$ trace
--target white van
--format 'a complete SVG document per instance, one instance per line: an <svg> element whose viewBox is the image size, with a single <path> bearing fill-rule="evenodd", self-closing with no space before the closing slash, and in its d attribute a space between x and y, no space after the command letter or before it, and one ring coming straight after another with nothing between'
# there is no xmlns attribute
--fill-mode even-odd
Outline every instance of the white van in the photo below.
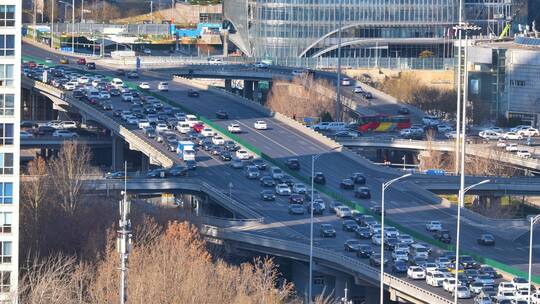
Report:
<svg viewBox="0 0 540 304"><path fill-rule="evenodd" d="M196 124L199 123L199 122L196 116L194 115L188 114L187 116L186 114L186 118L185 120L189 125L191 127Z"/></svg>
<svg viewBox="0 0 540 304"><path fill-rule="evenodd" d="M114 78L112 79L110 84L114 87L118 89L119 89L124 85L123 81L119 78Z"/></svg>
<svg viewBox="0 0 540 304"><path fill-rule="evenodd" d="M429 250L425 246L418 244L411 244L409 248L409 255L414 258L417 257L421 257L427 259L428 259L429 254Z"/></svg>
<svg viewBox="0 0 540 304"><path fill-rule="evenodd" d="M158 86L158 90L161 91L167 91L169 90L169 86L167 82L159 82Z"/></svg>
<svg viewBox="0 0 540 304"><path fill-rule="evenodd" d="M191 129L190 124L186 122L178 122L176 128L180 133L184 134L188 133Z"/></svg>
<svg viewBox="0 0 540 304"><path fill-rule="evenodd" d="M316 131L343 131L347 129L347 124L344 122L323 122L319 123L310 127Z"/></svg>

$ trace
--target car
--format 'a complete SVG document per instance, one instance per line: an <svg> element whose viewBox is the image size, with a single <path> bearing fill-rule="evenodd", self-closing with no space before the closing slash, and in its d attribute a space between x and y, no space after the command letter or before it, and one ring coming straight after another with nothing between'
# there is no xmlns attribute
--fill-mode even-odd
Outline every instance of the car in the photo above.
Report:
<svg viewBox="0 0 540 304"><path fill-rule="evenodd" d="M215 145L223 145L225 141L225 139L221 136L217 135L212 138L212 143Z"/></svg>
<svg viewBox="0 0 540 304"><path fill-rule="evenodd" d="M134 99L133 95L130 93L123 93L121 96L122 101L127 102L132 102Z"/></svg>
<svg viewBox="0 0 540 304"><path fill-rule="evenodd" d="M351 79L346 77L344 77L341 81L341 85L344 86L350 86L351 84Z"/></svg>
<svg viewBox="0 0 540 304"><path fill-rule="evenodd" d="M168 128L167 124L163 123L157 123L155 127L156 132L163 132L168 130Z"/></svg>
<svg viewBox="0 0 540 304"><path fill-rule="evenodd" d="M204 136L207 137L211 137L215 135L216 133L210 128L206 127L202 129L200 133Z"/></svg>
<svg viewBox="0 0 540 304"><path fill-rule="evenodd" d="M361 246L361 242L355 239L349 239L345 241L344 246L344 250L348 252L355 252L359 250Z"/></svg>
<svg viewBox="0 0 540 304"><path fill-rule="evenodd" d="M411 279L417 280L421 279L425 279L426 275L426 274L423 268L416 266L410 266L407 271L407 277Z"/></svg>
<svg viewBox="0 0 540 304"><path fill-rule="evenodd" d="M85 58L82 57L77 59L77 64L80 65L86 65L86 63L87 63Z"/></svg>
<svg viewBox="0 0 540 304"><path fill-rule="evenodd" d="M256 62L256 63L252 65L256 68L259 68L264 69L268 68L268 64L267 64L263 62Z"/></svg>
<svg viewBox="0 0 540 304"><path fill-rule="evenodd" d="M344 220L342 223L342 230L348 232L355 232L359 227L357 223L353 220L351 220L347 219L349 220Z"/></svg>
<svg viewBox="0 0 540 304"><path fill-rule="evenodd" d="M399 110L396 112L401 115L406 115L410 114L410 112L409 108L405 107L406 106L401 106Z"/></svg>
<svg viewBox="0 0 540 304"><path fill-rule="evenodd" d="M517 152L518 150L518 148L517 144L507 144L505 148L506 151L511 152Z"/></svg>
<svg viewBox="0 0 540 304"><path fill-rule="evenodd" d="M198 91L194 89L189 89L187 93L187 96L190 97L199 97L200 95L199 91Z"/></svg>
<svg viewBox="0 0 540 304"><path fill-rule="evenodd" d="M501 139L499 139L496 145L497 148L505 148L507 146L507 142L505 140Z"/></svg>
<svg viewBox="0 0 540 304"><path fill-rule="evenodd" d="M257 130L267 130L268 128L267 123L264 121L261 120L254 122L254 128Z"/></svg>
<svg viewBox="0 0 540 304"><path fill-rule="evenodd" d="M531 298L531 304L540 304L540 292L534 292L536 293L532 293Z"/></svg>
<svg viewBox="0 0 540 304"><path fill-rule="evenodd" d="M403 260L395 260L392 266L392 272L398 274L402 273L406 273L408 270L407 263Z"/></svg>
<svg viewBox="0 0 540 304"><path fill-rule="evenodd" d="M495 244L495 240L492 234L483 234L477 239L477 243L481 245L492 246L496 245Z"/></svg>
<svg viewBox="0 0 540 304"><path fill-rule="evenodd" d="M105 174L105 178L108 179L125 179L125 172L123 171L118 171L114 172L108 172Z"/></svg>
<svg viewBox="0 0 540 304"><path fill-rule="evenodd" d="M239 124L233 123L227 126L228 131L232 133L241 133L242 131L242 130Z"/></svg>
<svg viewBox="0 0 540 304"><path fill-rule="evenodd" d="M480 294L482 291L483 286L484 288L484 284L480 282L472 281L474 282L469 283L469 289L472 294Z"/></svg>
<svg viewBox="0 0 540 304"><path fill-rule="evenodd" d="M231 152L235 152L239 150L240 150L240 146L237 145L234 141L228 140L226 141L225 141L223 145L225 149Z"/></svg>
<svg viewBox="0 0 540 304"><path fill-rule="evenodd" d="M270 172L273 179L277 180L281 179L284 175L283 171L278 167L273 166L273 167L270 168Z"/></svg>
<svg viewBox="0 0 540 304"><path fill-rule="evenodd" d="M360 94L364 92L363 87L362 89L361 85L357 85L353 88L353 92L355 93L359 93Z"/></svg>
<svg viewBox="0 0 540 304"><path fill-rule="evenodd" d="M523 138L523 136L515 132L507 132L502 135L502 137L503 139L508 140L522 140Z"/></svg>
<svg viewBox="0 0 540 304"><path fill-rule="evenodd" d="M69 64L69 59L66 57L62 57L59 62L61 63L59 64Z"/></svg>
<svg viewBox="0 0 540 304"><path fill-rule="evenodd" d="M231 153L227 151L221 151L219 155L219 158L223 161L231 161L232 159L233 158Z"/></svg>
<svg viewBox="0 0 540 304"><path fill-rule="evenodd" d="M264 176L263 176L259 179L261 186L266 187L273 187L275 186L275 182L273 178L270 176L266 176L268 175Z"/></svg>
<svg viewBox="0 0 540 304"><path fill-rule="evenodd" d="M482 266L478 269L479 273L480 274L487 275L493 279L496 279L502 277L502 275L497 272L493 267L486 265L480 265Z"/></svg>
<svg viewBox="0 0 540 304"><path fill-rule="evenodd" d="M195 170L197 167L197 162L194 160L187 160L189 161L185 161L185 164L189 171L190 170Z"/></svg>
<svg viewBox="0 0 540 304"><path fill-rule="evenodd" d="M446 277L443 272L437 271L427 271L426 274L426 284L436 287L441 287L443 284L444 280Z"/></svg>
<svg viewBox="0 0 540 304"><path fill-rule="evenodd" d="M437 240L441 241L441 242L449 244L451 241L451 235L449 231L445 229L442 229L434 232L433 237Z"/></svg>
<svg viewBox="0 0 540 304"><path fill-rule="evenodd" d="M367 244L361 244L358 249L356 253L357 257L362 258L371 258L369 257L373 254L373 250L371 246Z"/></svg>
<svg viewBox="0 0 540 304"><path fill-rule="evenodd" d="M252 158L252 157L246 150L240 149L241 150L237 150L235 154L237 158L239 158L241 160L248 160Z"/></svg>
<svg viewBox="0 0 540 304"><path fill-rule="evenodd" d="M324 206L318 202L313 202L313 204L309 203L307 204L306 208L311 214L311 205L313 205L313 215L322 215L324 211Z"/></svg>
<svg viewBox="0 0 540 304"><path fill-rule="evenodd" d="M95 70L96 68L96 64L93 62L89 62L86 64L86 68L89 70Z"/></svg>
<svg viewBox="0 0 540 304"><path fill-rule="evenodd" d="M470 292L468 288L464 286L457 286L457 291L456 289L458 299L467 299L471 297L471 296Z"/></svg>
<svg viewBox="0 0 540 304"><path fill-rule="evenodd" d="M103 100L107 100L111 98L111 96L109 92L105 91L100 91L98 97L98 99Z"/></svg>
<svg viewBox="0 0 540 304"><path fill-rule="evenodd" d="M475 281L479 274L477 269L469 268L470 269L465 269L464 273L467 278L469 284Z"/></svg>
<svg viewBox="0 0 540 304"><path fill-rule="evenodd" d="M513 282L505 281L504 282L500 282L498 286L497 285L497 289L499 293L506 292L512 292L516 290L517 289Z"/></svg>
<svg viewBox="0 0 540 304"><path fill-rule="evenodd" d="M374 267L379 267L381 264L381 254L379 253L372 253L370 257L370 265ZM388 262L388 259L385 257L383 262L385 266Z"/></svg>
<svg viewBox="0 0 540 304"><path fill-rule="evenodd" d="M127 78L130 79L137 79L139 78L139 74L136 72L131 72L127 73Z"/></svg>
<svg viewBox="0 0 540 304"><path fill-rule="evenodd" d="M62 121L60 124L60 128L65 129L76 129L77 127L77 123L74 121Z"/></svg>
<svg viewBox="0 0 540 304"><path fill-rule="evenodd" d="M294 215L300 215L304 214L305 210L303 206L301 205L295 204L291 204L290 206L289 204L288 210L289 214Z"/></svg>
<svg viewBox="0 0 540 304"><path fill-rule="evenodd" d="M394 227L390 226L386 226L384 230L385 236L385 237L394 238L398 239L397 238L399 235L399 231Z"/></svg>
<svg viewBox="0 0 540 304"><path fill-rule="evenodd" d="M292 191L295 193L302 194L306 194L307 188L304 184L300 183L295 183L292 188Z"/></svg>
<svg viewBox="0 0 540 304"><path fill-rule="evenodd" d="M449 258L442 256L435 258L435 263L437 264L438 268L442 268L446 269L451 262Z"/></svg>
<svg viewBox="0 0 540 304"><path fill-rule="evenodd" d="M350 208L346 206L338 206L340 207L336 207L336 215L340 218L350 218L352 217L352 213Z"/></svg>
<svg viewBox="0 0 540 304"><path fill-rule="evenodd" d="M295 195L294 193L289 196L289 203L298 204L303 204L305 199L304 195L296 194Z"/></svg>
<svg viewBox="0 0 540 304"><path fill-rule="evenodd" d="M336 237L336 231L332 225L330 224L324 223L326 224L321 224L320 227L319 232L321 237L325 238L328 237Z"/></svg>
<svg viewBox="0 0 540 304"><path fill-rule="evenodd" d="M288 185L284 184L278 184L275 186L275 190L276 194L281 195L291 195L291 191Z"/></svg>
<svg viewBox="0 0 540 304"><path fill-rule="evenodd" d="M391 255L393 260L408 260L408 254L406 251L402 250L398 250L394 249Z"/></svg>
<svg viewBox="0 0 540 304"><path fill-rule="evenodd" d="M480 294L474 298L474 304L492 304L492 300L490 296Z"/></svg>
<svg viewBox="0 0 540 304"><path fill-rule="evenodd" d="M354 185L355 185L353 180L349 178L345 178L347 179L343 179L340 183L340 188L343 189L351 190L354 189Z"/></svg>
<svg viewBox="0 0 540 304"><path fill-rule="evenodd" d="M364 184L366 183L366 179L364 175L361 173L356 172L351 175L350 179L352 179L355 184Z"/></svg>
<svg viewBox="0 0 540 304"><path fill-rule="evenodd" d="M516 277L512 278L512 283L515 285L516 289L528 289L529 287L529 282L525 279L521 277Z"/></svg>
<svg viewBox="0 0 540 304"><path fill-rule="evenodd" d="M481 274L480 275L479 274L475 280L477 282L479 282L485 285L485 286L489 285L493 286L495 283L494 279L490 276Z"/></svg>
<svg viewBox="0 0 540 304"><path fill-rule="evenodd" d="M382 207L378 205L377 206L373 206L369 208L369 211L373 214L382 215ZM386 209L385 211L385 216L386 214Z"/></svg>
<svg viewBox="0 0 540 304"><path fill-rule="evenodd" d="M382 241L381 235L380 233L374 234L376 233L373 233L371 239L372 244L380 246L381 244L381 239Z"/></svg>
<svg viewBox="0 0 540 304"><path fill-rule="evenodd" d="M300 163L298 159L294 158L291 158L287 159L286 163L285 163L287 167L291 170L300 170Z"/></svg>
<svg viewBox="0 0 540 304"><path fill-rule="evenodd" d="M357 237L361 239L370 239L372 236L370 229L366 227L359 227L355 232L356 237Z"/></svg>
<svg viewBox="0 0 540 304"><path fill-rule="evenodd" d="M314 183L324 185L326 183L326 179L325 178L324 173L320 172L315 172L314 174L313 181Z"/></svg>
<svg viewBox="0 0 540 304"><path fill-rule="evenodd" d="M260 192L260 196L263 201L274 201L276 198L275 194L270 190L264 190Z"/></svg>
<svg viewBox="0 0 540 304"><path fill-rule="evenodd" d="M414 242L414 240L410 235L406 234L399 234L398 239L400 243L409 244L413 244Z"/></svg>
<svg viewBox="0 0 540 304"><path fill-rule="evenodd" d="M157 88L160 91L167 91L169 90L169 86L167 82L159 82Z"/></svg>
<svg viewBox="0 0 540 304"><path fill-rule="evenodd" d="M79 136L75 133L67 130L61 130L61 129L53 132L52 136L56 137L60 137L68 139L72 139L77 137Z"/></svg>
<svg viewBox="0 0 540 304"><path fill-rule="evenodd" d="M374 224L369 227L373 236L375 234L380 234L382 229L382 225L380 224Z"/></svg>
<svg viewBox="0 0 540 304"><path fill-rule="evenodd" d="M249 179L255 179L259 178L260 174L260 173L256 166L248 165L250 166L246 166L245 172L245 176Z"/></svg>
<svg viewBox="0 0 540 304"><path fill-rule="evenodd" d="M455 278L451 277L446 277L448 278L445 278L442 285L444 290L448 292L453 292L455 289L457 284Z"/></svg>
<svg viewBox="0 0 540 304"><path fill-rule="evenodd" d="M139 88L142 90L150 90L150 84L147 82L142 82L139 84Z"/></svg>
<svg viewBox="0 0 540 304"><path fill-rule="evenodd" d="M168 175L175 177L180 176L186 176L188 171L188 170L185 166L177 165L168 170Z"/></svg>
<svg viewBox="0 0 540 304"><path fill-rule="evenodd" d="M205 128L204 124L200 123L195 123L195 124L191 126L191 129L196 132L198 133L202 133L200 132ZM204 135L203 137L205 137Z"/></svg>
<svg viewBox="0 0 540 304"><path fill-rule="evenodd" d="M527 128L524 128L517 131L517 135L518 134L524 137L533 136L539 136L539 130L531 127Z"/></svg>
<svg viewBox="0 0 540 304"><path fill-rule="evenodd" d="M521 158L531 158L532 156L532 155L529 151L525 150L518 150L516 153L517 156Z"/></svg>
<svg viewBox="0 0 540 304"><path fill-rule="evenodd" d="M229 117L227 112L222 110L218 110L215 114L216 118L221 119L228 119Z"/></svg>
<svg viewBox="0 0 540 304"><path fill-rule="evenodd" d="M240 169L244 167L244 165L242 161L243 160L241 160L237 158L233 158L230 163L230 166L235 169Z"/></svg>
<svg viewBox="0 0 540 304"><path fill-rule="evenodd" d="M365 199L369 199L371 198L371 194L369 188L367 187L357 187L354 192L354 196L357 198Z"/></svg>
<svg viewBox="0 0 540 304"><path fill-rule="evenodd" d="M155 169L149 171L146 176L150 178L163 178L167 177L167 170L165 169Z"/></svg>
<svg viewBox="0 0 540 304"><path fill-rule="evenodd" d="M426 230L431 232L438 231L442 230L442 225L440 221L431 221L426 224Z"/></svg>

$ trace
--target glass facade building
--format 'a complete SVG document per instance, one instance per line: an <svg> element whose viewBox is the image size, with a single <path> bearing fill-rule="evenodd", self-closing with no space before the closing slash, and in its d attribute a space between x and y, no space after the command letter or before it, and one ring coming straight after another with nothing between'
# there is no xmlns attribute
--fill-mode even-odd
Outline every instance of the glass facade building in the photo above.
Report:
<svg viewBox="0 0 540 304"><path fill-rule="evenodd" d="M426 50L431 51L435 57L451 57L448 37L458 18L458 1L454 0L225 0L223 4L224 26L229 29L231 41L248 56L277 58L290 57L335 57L340 20L342 31L342 43L344 56L369 57L373 56L388 57L418 57L419 53Z"/></svg>

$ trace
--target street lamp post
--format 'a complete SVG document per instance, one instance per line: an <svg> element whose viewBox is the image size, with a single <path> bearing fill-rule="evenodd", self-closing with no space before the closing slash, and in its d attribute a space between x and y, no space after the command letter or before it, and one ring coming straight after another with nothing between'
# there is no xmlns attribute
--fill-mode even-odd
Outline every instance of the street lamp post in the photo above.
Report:
<svg viewBox="0 0 540 304"><path fill-rule="evenodd" d="M454 292L454 303L457 304L458 298L457 289L459 269L459 261L460 239L460 225L461 209L464 204L464 197L466 193L471 189L477 186L490 182L491 180L487 179L477 183L469 186L465 188L460 189L459 194L459 200L457 208L457 219L456 242L456 249L455 272L455 284L454 288L456 289Z"/></svg>
<svg viewBox="0 0 540 304"><path fill-rule="evenodd" d="M528 303L531 303L531 299L532 297L531 293L532 275L532 261L533 241L533 234L534 224L538 223L539 220L540 222L540 215L536 215L530 219L530 234L529 251L529 255L528 276Z"/></svg>
<svg viewBox="0 0 540 304"><path fill-rule="evenodd" d="M51 0L51 21L50 38L50 47L53 48L54 46L54 0Z"/></svg>
<svg viewBox="0 0 540 304"><path fill-rule="evenodd" d="M72 53L75 53L75 37L74 39L75 33L75 0L72 0Z"/></svg>
<svg viewBox="0 0 540 304"><path fill-rule="evenodd" d="M312 303L312 283L313 261L313 235L314 215L313 211L314 195L314 173L315 161L323 155L328 152L336 150L341 148L341 146L337 146L325 152L316 155L312 155L311 160L311 191L310 214L310 239L309 262L309 270L308 293L308 304Z"/></svg>
<svg viewBox="0 0 540 304"><path fill-rule="evenodd" d="M384 279L383 281L384 275L384 231L385 209L385 190L393 183L412 175L413 174L409 173L402 176L393 179L386 182L382 183L381 206L381 240L380 249L381 253L380 270L380 304L384 304L384 297L383 299L384 291Z"/></svg>

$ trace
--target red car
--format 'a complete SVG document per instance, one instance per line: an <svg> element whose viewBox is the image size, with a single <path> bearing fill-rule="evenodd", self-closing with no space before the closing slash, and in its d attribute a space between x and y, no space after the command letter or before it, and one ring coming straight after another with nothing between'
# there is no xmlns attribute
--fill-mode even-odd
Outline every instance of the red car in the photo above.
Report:
<svg viewBox="0 0 540 304"><path fill-rule="evenodd" d="M32 69L37 67L37 65L35 61L30 61L27 63L29 68Z"/></svg>
<svg viewBox="0 0 540 304"><path fill-rule="evenodd" d="M193 124L192 128L195 132L200 133L204 128L204 124L198 123L194 125Z"/></svg>
<svg viewBox="0 0 540 304"><path fill-rule="evenodd" d="M86 65L86 59L81 57L82 58L78 58L77 63L79 65Z"/></svg>

